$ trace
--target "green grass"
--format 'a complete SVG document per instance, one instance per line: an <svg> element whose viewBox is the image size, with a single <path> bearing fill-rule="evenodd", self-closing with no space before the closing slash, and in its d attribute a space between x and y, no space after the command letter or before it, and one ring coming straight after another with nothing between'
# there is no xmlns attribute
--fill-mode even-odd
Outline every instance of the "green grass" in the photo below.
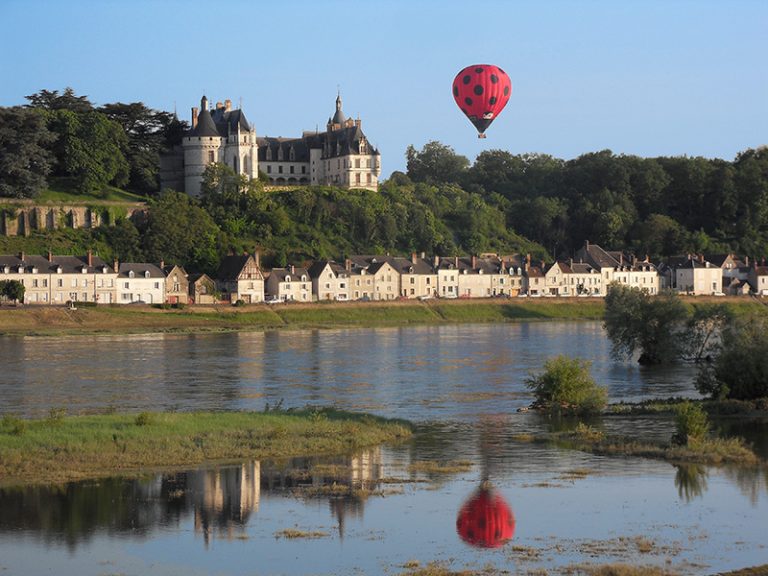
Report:
<svg viewBox="0 0 768 576"><path fill-rule="evenodd" d="M89 194L78 191L71 178L51 178L49 181L49 187L40 194L35 200L41 203L74 203L78 204L87 203L96 203L105 201L110 202L128 202L133 203L142 202L146 202L147 198L115 187L108 186L99 193Z"/></svg>
<svg viewBox="0 0 768 576"><path fill-rule="evenodd" d="M48 483L116 475L133 475L151 469L196 465L204 462L346 453L353 450L409 437L411 433L408 423L327 409L307 409L303 411L198 413L152 413L63 417L57 414L44 419L29 420L7 417L0 420L0 484Z"/></svg>
<svg viewBox="0 0 768 576"><path fill-rule="evenodd" d="M297 326L334 326L338 325L355 326L420 324L437 323L441 318L430 309L417 303L409 305L370 303L356 305L339 305L335 306L322 304L311 307L292 308L288 306L275 308L275 313L280 316L286 325Z"/></svg>
<svg viewBox="0 0 768 576"><path fill-rule="evenodd" d="M570 299L551 302L547 299L543 299L532 302L526 300L518 301L514 299L498 301L477 301L437 302L429 305L446 321L455 322L503 322L519 320L576 319L602 320L604 309L603 300Z"/></svg>

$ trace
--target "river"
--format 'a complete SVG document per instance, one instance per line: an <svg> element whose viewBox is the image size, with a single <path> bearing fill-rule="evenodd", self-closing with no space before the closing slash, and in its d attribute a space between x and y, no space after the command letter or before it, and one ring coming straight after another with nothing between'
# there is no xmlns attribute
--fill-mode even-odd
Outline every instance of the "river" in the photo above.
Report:
<svg viewBox="0 0 768 576"><path fill-rule="evenodd" d="M401 574L407 567L442 562L454 570L494 567L516 573L538 570L560 571L580 563L655 564L685 574L705 574L768 562L768 490L764 471L669 464L641 459L606 458L518 440L521 435L560 425L534 414L517 411L532 402L524 380L551 356L566 354L591 360L594 379L608 388L611 401L696 395L692 368L649 369L610 358L610 345L599 322L543 322L529 323L190 335L0 338L0 413L37 417L62 408L71 414L121 410L231 410L330 405L416 421L420 431L412 443L378 448L330 460L311 458L288 462L255 462L152 474L133 480L116 479L40 488L8 487L0 490L0 574ZM456 528L465 504L486 479L507 503L515 522L513 539L498 548L476 547ZM672 432L668 420L650 417L628 423L608 418L597 424L612 432L668 438ZM466 467L450 474L426 471L417 464L463 460ZM329 465L344 465L342 477L329 476ZM297 530L302 537L290 538L285 530Z"/></svg>

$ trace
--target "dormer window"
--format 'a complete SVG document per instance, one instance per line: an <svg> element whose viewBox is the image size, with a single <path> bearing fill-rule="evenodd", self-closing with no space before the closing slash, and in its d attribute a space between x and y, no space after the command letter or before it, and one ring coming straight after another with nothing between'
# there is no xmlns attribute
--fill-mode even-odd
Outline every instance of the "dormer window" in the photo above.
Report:
<svg viewBox="0 0 768 576"><path fill-rule="evenodd" d="M268 146L266 150L266 160L271 161L272 159L272 151L271 147Z"/></svg>
<svg viewBox="0 0 768 576"><path fill-rule="evenodd" d="M281 145L278 149L277 158L278 161L283 161L284 159L284 154L282 146Z"/></svg>
<svg viewBox="0 0 768 576"><path fill-rule="evenodd" d="M24 273L24 269L23 265L19 265L17 270L19 274L23 274Z"/></svg>
<svg viewBox="0 0 768 576"><path fill-rule="evenodd" d="M301 281L306 283L307 279L306 275L302 275L301 277Z"/></svg>
<svg viewBox="0 0 768 576"><path fill-rule="evenodd" d="M133 270L132 270L128 272L128 277L130 278L134 278L135 276L135 274Z"/></svg>
<svg viewBox="0 0 768 576"><path fill-rule="evenodd" d="M289 160L291 161L295 161L295 151L293 146L291 146L289 150Z"/></svg>
<svg viewBox="0 0 768 576"><path fill-rule="evenodd" d="M144 277L146 278L150 278L150 273L149 271L145 271L144 273Z"/></svg>
<svg viewBox="0 0 768 576"><path fill-rule="evenodd" d="M102 265L101 270L103 274L107 273L108 269L107 266L103 266Z"/></svg>
<svg viewBox="0 0 768 576"><path fill-rule="evenodd" d="M87 270L88 272L87 266L82 266L81 269L81 273L87 273Z"/></svg>
<svg viewBox="0 0 768 576"><path fill-rule="evenodd" d="M56 272L57 274L61 274L62 272L62 268L59 264L56 268Z"/></svg>
<svg viewBox="0 0 768 576"><path fill-rule="evenodd" d="M37 267L33 267L32 269L32 273L35 274L39 273L38 272L38 268Z"/></svg>
<svg viewBox="0 0 768 576"><path fill-rule="evenodd" d="M291 281L291 279L290 275L286 275L285 280L286 283L290 283Z"/></svg>
<svg viewBox="0 0 768 576"><path fill-rule="evenodd" d="M6 265L3 268L3 272L7 274L10 272L10 267Z"/></svg>

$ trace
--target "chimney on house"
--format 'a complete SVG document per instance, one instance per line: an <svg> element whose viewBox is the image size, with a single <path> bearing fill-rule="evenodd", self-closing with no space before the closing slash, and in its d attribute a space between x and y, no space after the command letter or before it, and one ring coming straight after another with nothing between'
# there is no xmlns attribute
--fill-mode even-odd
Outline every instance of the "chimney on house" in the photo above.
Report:
<svg viewBox="0 0 768 576"><path fill-rule="evenodd" d="M438 255L434 255L433 260L433 266L436 270L439 266L439 257Z"/></svg>
<svg viewBox="0 0 768 576"><path fill-rule="evenodd" d="M159 263L159 267L162 271L165 267L165 265L164 260L161 259Z"/></svg>
<svg viewBox="0 0 768 576"><path fill-rule="evenodd" d="M569 258L569 267L572 271L573 267L573 258Z"/></svg>
<svg viewBox="0 0 768 576"><path fill-rule="evenodd" d="M416 252L412 252L411 257L411 263L415 265L417 262L417 254Z"/></svg>
<svg viewBox="0 0 768 576"><path fill-rule="evenodd" d="M47 256L48 262L53 262L53 255L50 249L48 250L48 254Z"/></svg>
<svg viewBox="0 0 768 576"><path fill-rule="evenodd" d="M294 275L295 273L295 267L292 263L290 266L290 271L291 275Z"/></svg>
<svg viewBox="0 0 768 576"><path fill-rule="evenodd" d="M347 272L351 272L351 270L352 264L351 259L347 258L345 260L345 268Z"/></svg>
<svg viewBox="0 0 768 576"><path fill-rule="evenodd" d="M225 111L227 112L231 111L232 104L231 99L226 99L224 103L225 107Z"/></svg>
<svg viewBox="0 0 768 576"><path fill-rule="evenodd" d="M635 254L632 255L631 263L634 268L637 264L637 258Z"/></svg>
<svg viewBox="0 0 768 576"><path fill-rule="evenodd" d="M88 249L87 254L87 264L89 268L92 267L93 267L93 257L92 250L90 249Z"/></svg>
<svg viewBox="0 0 768 576"><path fill-rule="evenodd" d="M471 261L472 267L473 270L477 269L477 259L476 255L472 255Z"/></svg>
<svg viewBox="0 0 768 576"><path fill-rule="evenodd" d="M255 264L256 264L256 268L260 270L260 253L257 249L254 254Z"/></svg>
<svg viewBox="0 0 768 576"><path fill-rule="evenodd" d="M192 129L196 128L198 120L198 108L196 107L192 107L192 117L191 119Z"/></svg>
<svg viewBox="0 0 768 576"><path fill-rule="evenodd" d="M21 251L18 256L20 261L24 262L25 260L25 253L22 251Z"/></svg>
<svg viewBox="0 0 768 576"><path fill-rule="evenodd" d="M459 258L460 257L456 256L454 258L454 264L457 269L458 269L459 263Z"/></svg>
<svg viewBox="0 0 768 576"><path fill-rule="evenodd" d="M425 252L422 251L420 254L421 259L425 259Z"/></svg>
<svg viewBox="0 0 768 576"><path fill-rule="evenodd" d="M119 271L119 262L117 258L116 257L113 261L113 268L115 273L118 273Z"/></svg>
<svg viewBox="0 0 768 576"><path fill-rule="evenodd" d="M700 253L698 256L699 261L700 263L704 263L705 260L704 257L703 253Z"/></svg>
<svg viewBox="0 0 768 576"><path fill-rule="evenodd" d="M747 256L745 256L745 266L748 267L749 267L749 257Z"/></svg>

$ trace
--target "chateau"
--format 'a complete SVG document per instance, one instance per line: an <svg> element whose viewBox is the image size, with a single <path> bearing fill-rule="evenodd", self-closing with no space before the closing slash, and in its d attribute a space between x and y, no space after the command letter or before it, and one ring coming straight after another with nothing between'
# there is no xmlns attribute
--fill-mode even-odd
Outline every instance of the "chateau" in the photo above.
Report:
<svg viewBox="0 0 768 576"><path fill-rule="evenodd" d="M200 195L202 175L208 165L216 161L230 166L236 173L257 179L260 171L268 176L272 186L323 185L377 190L381 168L379 151L371 145L363 132L361 119L348 119L342 111L342 99L337 95L335 113L328 120L325 132L305 132L298 138L257 137L255 127L248 122L242 110L232 108L231 100L218 103L210 110L207 96L202 96L200 108L192 107L191 128L183 137L181 143L161 159L161 188L170 188L196 196Z"/></svg>

